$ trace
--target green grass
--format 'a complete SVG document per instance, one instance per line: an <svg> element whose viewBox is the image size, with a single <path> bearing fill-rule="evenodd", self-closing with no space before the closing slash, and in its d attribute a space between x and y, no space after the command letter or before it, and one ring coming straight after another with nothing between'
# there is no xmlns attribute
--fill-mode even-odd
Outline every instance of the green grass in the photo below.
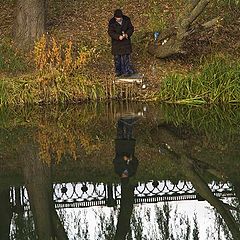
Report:
<svg viewBox="0 0 240 240"><path fill-rule="evenodd" d="M111 80L106 80L104 83L101 79L97 79L97 76L93 79L79 73L75 75L71 76L66 75L58 71L46 73L41 76L40 74L30 75L19 77L0 77L0 108L4 106L10 106L40 104L48 104L63 103L61 104L70 103L76 103L88 101L95 101L113 99L134 99L137 94L139 89L134 85L130 85L128 86L124 84L118 85L114 85Z"/></svg>
<svg viewBox="0 0 240 240"><path fill-rule="evenodd" d="M7 41L4 41L0 42L0 72L4 72L14 74L21 72L24 72L28 67L26 62L21 54L17 52L11 44L11 43Z"/></svg>
<svg viewBox="0 0 240 240"><path fill-rule="evenodd" d="M177 74L168 75L163 81L162 84L161 89L158 95L158 99L162 101L171 103L188 104L215 104L236 103L240 103L240 61L232 62L230 59L221 57L216 57L204 63L202 69L198 72L191 73L186 76L185 75Z"/></svg>
<svg viewBox="0 0 240 240"><path fill-rule="evenodd" d="M8 78L0 79L0 106L14 105L35 104L65 103L69 102L73 103L88 100L95 100L102 99L107 97L107 92L105 92L103 86L97 83L92 83L88 81L82 76L71 78L66 78L62 76L57 76L54 78L40 80L32 76L31 78L16 78L12 79Z"/></svg>
<svg viewBox="0 0 240 240"><path fill-rule="evenodd" d="M27 76L18 77L0 78L0 106L32 104L70 103L74 103L89 100L101 100L117 98L139 99L139 89L133 86L114 86L110 79L104 82L96 77L88 77L84 74L80 72L72 75L67 75L55 69L48 72L31 74ZM234 61L225 57L215 57L207 61L205 60L200 69L187 75L177 74L168 75L162 82L161 88L157 96L157 100L163 102L194 105L205 104L215 104L220 105L228 103L240 104L240 61Z"/></svg>

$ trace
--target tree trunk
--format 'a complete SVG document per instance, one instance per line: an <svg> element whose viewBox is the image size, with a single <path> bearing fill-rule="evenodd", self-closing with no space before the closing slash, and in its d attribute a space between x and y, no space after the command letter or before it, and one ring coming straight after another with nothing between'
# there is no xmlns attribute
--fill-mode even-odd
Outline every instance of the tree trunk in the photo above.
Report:
<svg viewBox="0 0 240 240"><path fill-rule="evenodd" d="M17 0L16 7L16 11L15 34L15 40L16 44L20 49L25 50L29 50L33 47L34 43L37 39L41 37L45 30L45 10L46 10L45 6L46 0Z"/></svg>
<svg viewBox="0 0 240 240"><path fill-rule="evenodd" d="M2 189L1 187L0 192L0 214L1 218L0 225L0 239L9 239L10 229L11 220L12 216L12 211L10 201L10 189L8 188Z"/></svg>
<svg viewBox="0 0 240 240"><path fill-rule="evenodd" d="M176 54L182 53L184 52L183 47L184 42L186 37L192 32L192 25L193 23L205 9L209 2L209 0L195 0L190 2L186 10L182 16L179 17L175 26L162 32L159 37L156 41L151 41L148 46L148 52L158 58L164 58L169 57Z"/></svg>
<svg viewBox="0 0 240 240"><path fill-rule="evenodd" d="M33 149L30 145L28 149L24 154L24 163L25 161L24 172L25 183L27 190L28 194L31 208L33 214L35 225L39 239L50 239L54 236L52 231L51 212L51 207L49 203L51 199L51 194L50 173L48 167L43 165L41 161L37 155L37 149Z"/></svg>

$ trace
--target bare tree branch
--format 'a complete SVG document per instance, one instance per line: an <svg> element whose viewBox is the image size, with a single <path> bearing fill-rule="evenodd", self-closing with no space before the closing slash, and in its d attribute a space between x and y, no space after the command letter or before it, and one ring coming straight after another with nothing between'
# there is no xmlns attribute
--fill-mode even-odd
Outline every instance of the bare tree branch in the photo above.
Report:
<svg viewBox="0 0 240 240"><path fill-rule="evenodd" d="M194 0L189 2L189 7L187 7L185 13L180 16L177 21L176 26L166 30L161 33L159 38L157 42L150 42L148 46L148 52L158 58L165 58L178 53L184 53L183 46L185 40L187 36L196 31L192 25L195 21L203 12L206 8L210 1L211 0ZM203 27L210 27L216 23L219 20L216 18L206 23Z"/></svg>
<svg viewBox="0 0 240 240"><path fill-rule="evenodd" d="M217 25L218 23L219 25L219 22L224 18L218 17L217 17L201 25L205 28L210 28Z"/></svg>
<svg viewBox="0 0 240 240"><path fill-rule="evenodd" d="M189 17L187 17L182 21L181 26L183 29L187 30L190 26L199 16L204 10L210 1L211 0L201 0L197 5L191 12Z"/></svg>

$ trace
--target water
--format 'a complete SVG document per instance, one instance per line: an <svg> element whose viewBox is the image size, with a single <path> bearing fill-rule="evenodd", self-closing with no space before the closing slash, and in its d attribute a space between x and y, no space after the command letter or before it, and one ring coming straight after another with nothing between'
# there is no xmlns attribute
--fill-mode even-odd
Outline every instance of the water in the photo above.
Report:
<svg viewBox="0 0 240 240"><path fill-rule="evenodd" d="M240 117L238 108L215 108L178 107L155 104L125 103L112 103L87 104L76 106L56 106L2 109L0 115L0 213L1 217L0 228L0 239L85 239L94 240L117 239L142 239L146 240L189 239L213 240L218 239L240 239L239 221L240 179L239 121Z"/></svg>

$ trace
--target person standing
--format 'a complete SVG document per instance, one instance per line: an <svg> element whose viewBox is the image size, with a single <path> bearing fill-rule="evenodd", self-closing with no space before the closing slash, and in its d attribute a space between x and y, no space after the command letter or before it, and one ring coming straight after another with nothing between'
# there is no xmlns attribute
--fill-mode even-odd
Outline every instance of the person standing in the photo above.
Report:
<svg viewBox="0 0 240 240"><path fill-rule="evenodd" d="M114 55L115 71L116 77L118 77L122 75L126 77L130 76L134 73L130 59L130 55L132 51L131 37L134 31L134 27L131 22L130 18L124 15L121 9L116 9L114 12L114 17L110 19L108 27L108 33L111 38L112 42L112 54Z"/></svg>

